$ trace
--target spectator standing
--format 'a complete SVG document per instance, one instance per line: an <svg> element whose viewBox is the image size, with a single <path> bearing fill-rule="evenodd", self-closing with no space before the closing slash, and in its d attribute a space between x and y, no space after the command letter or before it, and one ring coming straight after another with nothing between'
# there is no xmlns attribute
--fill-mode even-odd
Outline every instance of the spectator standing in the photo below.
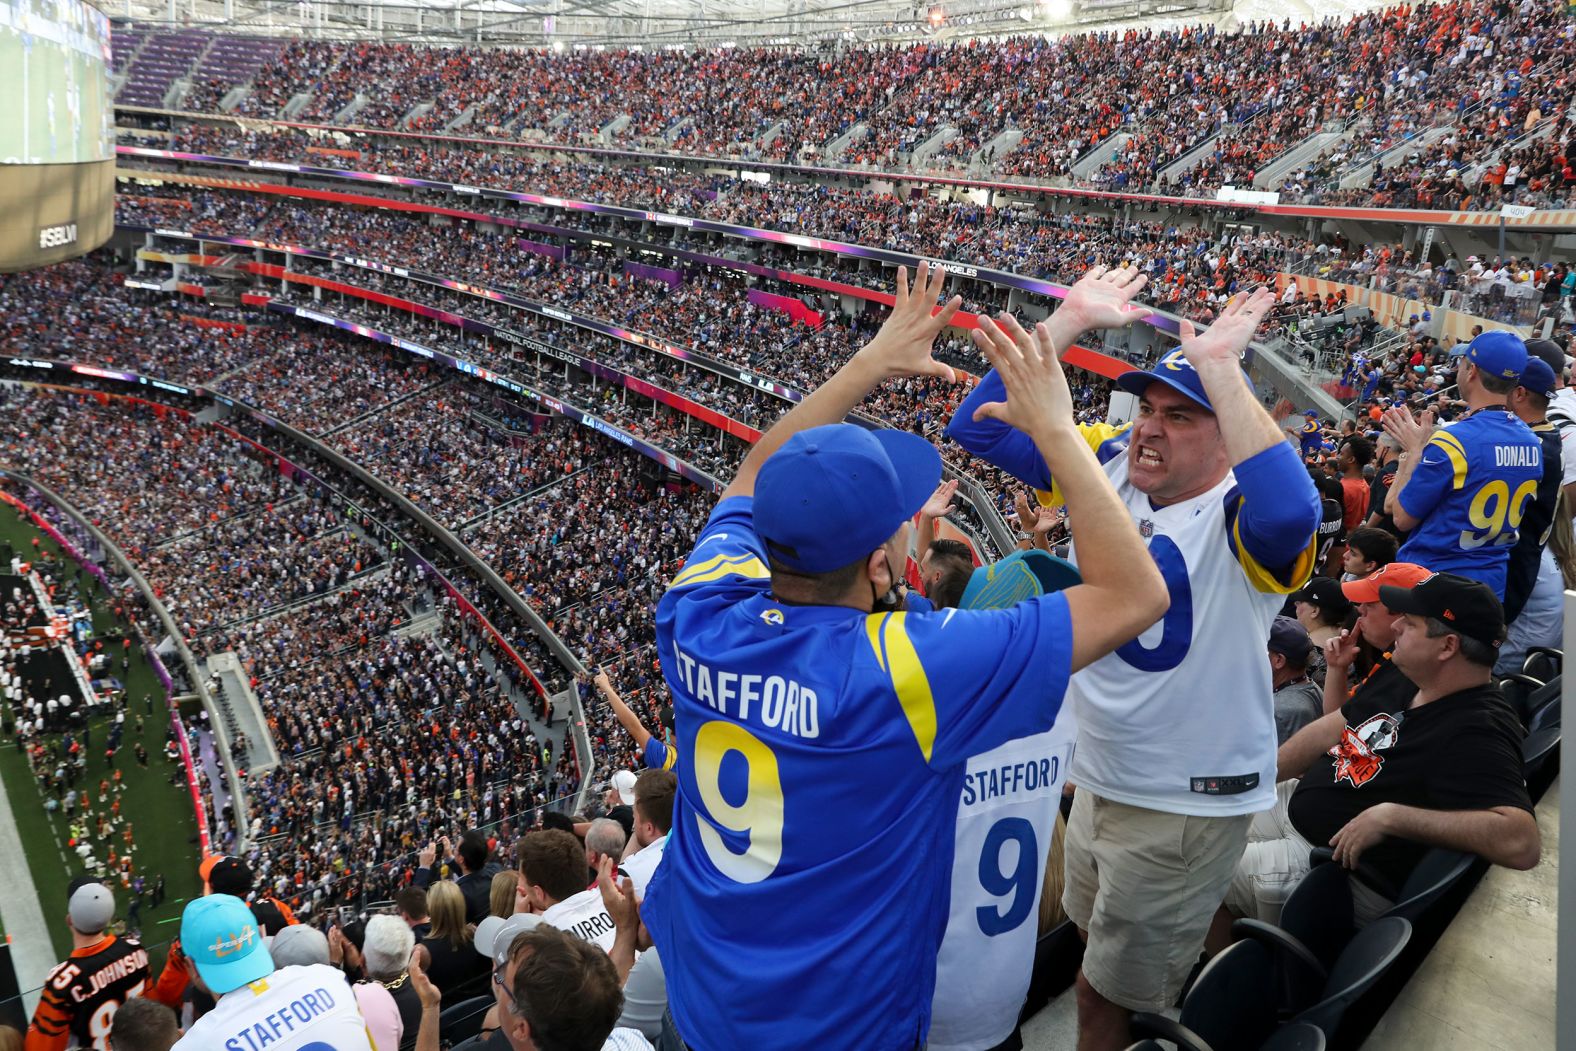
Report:
<svg viewBox="0 0 1576 1051"><path fill-rule="evenodd" d="M408 979L408 964L415 946L415 940L410 928L396 917L384 914L372 916L367 920L362 952L367 981L361 985L380 986L387 991L397 1007L402 1035L399 1044L402 1051L413 1049L421 1018L422 1006L415 988ZM358 986L358 998L362 986Z"/></svg>
<svg viewBox="0 0 1576 1051"><path fill-rule="evenodd" d="M997 612L895 613L897 572L907 554L907 524L940 483L940 456L918 436L890 430L869 431L840 421L885 379L952 373L931 357L931 345L961 304L956 296L934 314L942 279L923 263L912 290L902 267L894 309L876 337L752 447L657 610L658 653L675 705L681 821L647 890L641 916L662 956L677 1035L695 1049L842 1046L906 1051L925 1041L949 872L936 869L953 830L931 819L955 803L967 757L1051 725L1067 675L1130 638L1164 610L1163 582L1073 423L1072 400L1045 327L993 348L1008 398L983 410L1026 433L1057 471L1075 536L1090 546L1083 585ZM1068 297L1100 325L1132 321L1125 288L1096 274ZM836 861L853 855L884 859L865 879ZM816 923L803 923L802 907L815 901ZM857 819L847 810L850 797L862 800Z"/></svg>
<svg viewBox="0 0 1576 1051"><path fill-rule="evenodd" d="M623 827L616 821L610 818L598 818L591 822L584 839L584 852L589 874L586 889L595 886L598 867L601 857L612 857L615 867L623 856L627 838Z"/></svg>
<svg viewBox="0 0 1576 1051"><path fill-rule="evenodd" d="M635 820L633 841L635 853L627 854L621 869L632 881L637 892L643 895L663 855L672 826L677 777L671 770L647 770L637 778L634 809Z"/></svg>
<svg viewBox="0 0 1576 1051"><path fill-rule="evenodd" d="M169 1007L144 997L135 997L126 1001L116 1012L112 1022L108 1043L109 1051L168 1051L180 1039L179 1019Z"/></svg>
<svg viewBox="0 0 1576 1051"><path fill-rule="evenodd" d="M1373 459L1373 445L1365 438L1354 435L1343 440L1338 453L1337 462L1342 490L1343 528L1349 537L1351 532L1359 526L1367 516L1371 484L1363 472Z"/></svg>
<svg viewBox="0 0 1576 1051"><path fill-rule="evenodd" d="M428 914L428 893L419 887L410 886L401 889L395 896L396 913L409 925L415 938L419 941L426 936L430 927L430 918Z"/></svg>
<svg viewBox="0 0 1576 1051"><path fill-rule="evenodd" d="M542 916L544 922L598 945L604 952L611 948L616 933L614 925L603 904L600 892L594 886L587 890L585 878L585 851L574 834L557 830L548 830L528 834L517 846L517 859L528 910Z"/></svg>
<svg viewBox="0 0 1576 1051"><path fill-rule="evenodd" d="M450 867L460 873L455 881L466 899L466 922L477 923L489 913L491 877L503 867L495 861L490 860L490 847L484 834L476 830L464 832ZM450 851L450 840L446 836L438 843L431 843L418 857L419 866L414 877L414 885L425 890L429 887L433 876L433 868L440 844L446 857Z"/></svg>
<svg viewBox="0 0 1576 1051"><path fill-rule="evenodd" d="M493 990L497 1000L499 1031L514 1051L643 1051L652 1045L637 1031L616 1027L623 996L617 971L605 952L546 924L515 936L507 950L507 962L499 968Z"/></svg>
<svg viewBox="0 0 1576 1051"><path fill-rule="evenodd" d="M1343 557L1343 581L1362 579L1395 560L1398 549L1398 543L1394 535L1383 529L1370 526L1360 526L1348 535L1346 551Z"/></svg>
<svg viewBox="0 0 1576 1051"><path fill-rule="evenodd" d="M137 939L119 937L106 931L116 911L111 890L95 878L82 876L68 884L67 925L72 934L73 949L68 959L50 971L45 979L25 1042L26 1051L62 1051L67 1047L101 1047L107 1042L116 1011L129 999L139 994L150 978L148 954Z"/></svg>
<svg viewBox="0 0 1576 1051"><path fill-rule="evenodd" d="M304 1047L326 1045L340 1051L372 1051L365 1027L349 984L336 968L319 965L276 969L255 918L242 900L229 895L208 895L189 902L182 915L181 940L187 948L184 959L193 984L217 999L215 1007L194 1023L175 1046L178 1051L204 1051L231 1046L248 1046L243 1035L262 1025L281 1029L275 1051L299 1051Z"/></svg>
<svg viewBox="0 0 1576 1051"><path fill-rule="evenodd" d="M1430 411L1415 419L1405 406L1394 406L1384 414L1384 427L1406 453L1385 505L1399 527L1410 532L1397 557L1438 572L1451 571L1484 581L1498 597L1505 593L1507 561L1529 502L1534 498L1542 473L1540 441L1505 405L1527 363L1527 350L1520 338L1506 331L1483 332L1467 348L1457 379L1470 411L1461 419L1433 431Z"/></svg>
<svg viewBox="0 0 1576 1051"><path fill-rule="evenodd" d="M501 870L494 875L490 891L490 904L489 915L506 919L520 910L519 901L521 891L519 872L513 869Z"/></svg>
<svg viewBox="0 0 1576 1051"><path fill-rule="evenodd" d="M472 944L472 931L465 921L465 901L459 889L449 881L438 881L428 892L428 907L430 914L430 929L417 943L414 951L425 974L438 988L447 994L485 973L485 962L475 951Z"/></svg>
<svg viewBox="0 0 1576 1051"><path fill-rule="evenodd" d="M1077 987L1080 1049L1126 1048L1131 1011L1168 1009L1178 998L1247 841L1250 816L1273 802L1275 727L1266 645L1277 610L1313 574L1319 506L1309 475L1242 373L1240 358L1274 298L1263 290L1235 297L1202 336L1184 320L1181 345L1148 372L1128 372L1117 383L1142 399L1125 456L1113 457L1105 468L1167 582L1172 607L1161 623L1078 674L1071 690L1080 735L1070 778L1078 787L1067 833L1065 907L1089 941ZM1000 380L988 375L962 405L948 430L960 444L1041 490L1049 490L1054 473L1017 434L977 422L980 404L996 396ZM1082 571L1090 548L1075 538L1071 558ZM1202 696L1212 699L1207 715L1197 708Z"/></svg>
<svg viewBox="0 0 1576 1051"><path fill-rule="evenodd" d="M1561 647L1563 631L1563 579L1554 549L1564 473L1562 437L1556 425L1547 418L1548 407L1557 392L1555 373L1542 357L1530 356L1518 386L1509 397L1509 408L1525 423L1541 444L1543 473L1533 500L1527 505L1517 540L1509 555L1504 612L1509 630L1495 670L1502 675L1519 672L1530 646ZM1564 561L1570 562L1574 552L1563 550Z"/></svg>

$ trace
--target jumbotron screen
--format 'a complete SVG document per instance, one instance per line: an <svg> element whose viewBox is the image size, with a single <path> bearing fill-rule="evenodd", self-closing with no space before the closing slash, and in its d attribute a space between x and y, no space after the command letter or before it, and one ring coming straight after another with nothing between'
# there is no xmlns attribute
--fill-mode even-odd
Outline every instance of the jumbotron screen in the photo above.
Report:
<svg viewBox="0 0 1576 1051"><path fill-rule="evenodd" d="M113 159L112 117L108 89L111 48L108 18L81 0L0 0L0 70L7 88L0 106L0 164L59 164L101 161Z"/></svg>

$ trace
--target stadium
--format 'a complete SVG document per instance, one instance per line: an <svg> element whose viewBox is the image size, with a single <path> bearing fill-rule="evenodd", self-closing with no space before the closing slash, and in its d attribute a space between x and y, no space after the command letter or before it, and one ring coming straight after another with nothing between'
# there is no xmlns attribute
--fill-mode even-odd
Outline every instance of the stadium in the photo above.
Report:
<svg viewBox="0 0 1576 1051"><path fill-rule="evenodd" d="M1576 1048L1575 938L1559 932L1561 779L1565 607L1576 591L1576 79L1576 17L1552 0L1307 4L1233 0L641 0L0 1L0 884L0 1051L776 1048L967 1051Z"/></svg>

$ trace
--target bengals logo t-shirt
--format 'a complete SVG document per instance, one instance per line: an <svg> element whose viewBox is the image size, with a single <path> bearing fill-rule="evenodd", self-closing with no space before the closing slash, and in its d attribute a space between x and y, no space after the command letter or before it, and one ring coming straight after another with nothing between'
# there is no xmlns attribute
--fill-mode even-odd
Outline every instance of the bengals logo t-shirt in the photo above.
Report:
<svg viewBox="0 0 1576 1051"><path fill-rule="evenodd" d="M1289 814L1297 831L1312 844L1324 845L1359 812L1384 802L1435 810L1481 810L1508 805L1532 811L1522 774L1520 746L1524 734L1513 711L1493 684L1458 692L1414 708L1408 708L1416 688L1397 671L1373 677L1341 710L1346 722L1340 741L1312 764L1289 801ZM1395 886L1401 886L1428 846L1390 838L1364 852L1363 859Z"/></svg>

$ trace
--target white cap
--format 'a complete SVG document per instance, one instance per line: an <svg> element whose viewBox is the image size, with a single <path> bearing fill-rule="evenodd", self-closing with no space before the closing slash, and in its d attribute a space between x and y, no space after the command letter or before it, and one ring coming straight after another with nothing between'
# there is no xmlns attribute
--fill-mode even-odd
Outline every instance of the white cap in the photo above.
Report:
<svg viewBox="0 0 1576 1051"><path fill-rule="evenodd" d="M517 913L506 919L495 916L487 916L477 925L473 938L473 945L480 954L491 959L499 966L507 963L509 950L518 935L532 929L545 922L540 915L528 913Z"/></svg>
<svg viewBox="0 0 1576 1051"><path fill-rule="evenodd" d="M294 924L286 927L267 940L270 953L276 967L316 964L328 964L330 960L329 944L325 935L319 930L305 924Z"/></svg>
<svg viewBox="0 0 1576 1051"><path fill-rule="evenodd" d="M618 793L622 804L632 805L635 799L634 792L636 781L635 773L624 768L614 773L611 779L611 785Z"/></svg>
<svg viewBox="0 0 1576 1051"><path fill-rule="evenodd" d="M78 933L91 935L102 932L114 916L115 908L112 895L108 887L98 882L84 882L69 896L68 911L72 926Z"/></svg>

